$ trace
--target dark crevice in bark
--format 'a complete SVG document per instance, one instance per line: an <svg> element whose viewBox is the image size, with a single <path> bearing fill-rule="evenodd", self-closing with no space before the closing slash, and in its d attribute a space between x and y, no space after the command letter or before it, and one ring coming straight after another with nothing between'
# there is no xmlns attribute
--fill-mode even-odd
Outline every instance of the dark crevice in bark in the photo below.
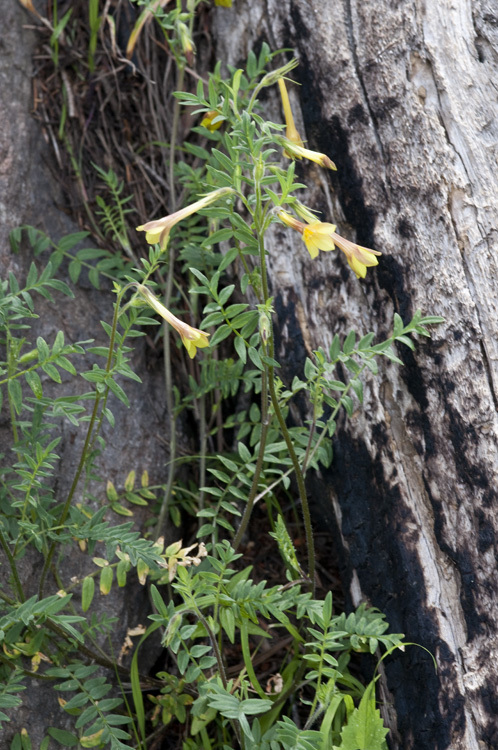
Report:
<svg viewBox="0 0 498 750"><path fill-rule="evenodd" d="M295 307L295 302L292 298L296 294L289 288L286 293L287 305L284 301L282 293L278 292L274 299L275 317L279 324L275 328L275 348L277 352L284 352L281 369L277 373L288 386L294 376L304 377L304 367L307 353L300 324L296 316ZM301 399L297 398L295 403L299 403L300 410L304 414L306 410L306 400L303 394ZM281 335L285 328L285 337Z"/></svg>
<svg viewBox="0 0 498 750"><path fill-rule="evenodd" d="M291 0L290 5L290 14L294 27L296 34L297 39L301 40L305 43L310 37L310 33L301 16L299 9L294 0Z"/></svg>
<svg viewBox="0 0 498 750"><path fill-rule="evenodd" d="M342 532L349 549L339 558L345 561L342 572L345 580L350 582L353 569L361 579L362 591L373 605L385 612L392 631L406 630L407 640L421 644L439 657L440 675L436 675L431 658L422 650L412 647L403 654L393 653L385 663L389 690L395 694L398 726L402 736L407 737L413 732L413 747L450 748L452 740L452 731L464 727L463 699L455 687L439 707L437 697L441 693L440 676L456 685L456 673L453 654L440 636L436 620L427 606L424 579L418 556L419 532L407 532L407 526L414 527L416 522L410 509L405 506L396 482L396 474L390 478L385 477L380 461L373 461L364 444L342 432L334 443L334 463L324 480L333 487L338 498L342 514ZM378 425L375 432L375 444L383 451L388 450L388 437ZM424 717L424 721L414 726L413 713Z"/></svg>
<svg viewBox="0 0 498 750"><path fill-rule="evenodd" d="M375 246L374 231L376 219L376 213L374 209L366 205L363 187L363 179L358 171L356 162L351 153L350 137L347 130L343 126L339 117L334 115L329 122L324 121L311 130L314 141L319 149L331 154L337 166L337 173L330 174L330 179L333 187L339 187L341 204L346 218L356 232L356 238L359 244L369 247Z"/></svg>
<svg viewBox="0 0 498 750"><path fill-rule="evenodd" d="M483 730L482 738L488 748L498 748L498 695L495 681L482 687L477 691L476 698L476 702L479 700L487 716L494 717L488 720Z"/></svg>
<svg viewBox="0 0 498 750"><path fill-rule="evenodd" d="M413 308L412 297L409 291L406 290L406 268L393 257L388 255L382 255L382 262L376 269L376 277L379 287L385 291L392 302L395 310L405 322L409 320L413 317Z"/></svg>

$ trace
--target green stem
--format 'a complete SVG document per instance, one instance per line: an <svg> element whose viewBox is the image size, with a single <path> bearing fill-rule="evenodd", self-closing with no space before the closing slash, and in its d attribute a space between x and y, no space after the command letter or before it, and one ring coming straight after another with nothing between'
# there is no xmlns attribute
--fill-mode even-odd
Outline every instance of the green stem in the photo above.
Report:
<svg viewBox="0 0 498 750"><path fill-rule="evenodd" d="M206 464L207 442L206 417L206 394L202 394L199 400L200 436L200 452L199 475L199 510L203 510L204 506L204 488L206 484Z"/></svg>
<svg viewBox="0 0 498 750"><path fill-rule="evenodd" d="M205 628L211 643L217 663L219 672L223 686L226 690L228 685L225 668L221 652L218 645L215 635L211 629L206 619L201 612L194 604L194 610L199 620ZM239 724L237 720L233 720L232 725L239 743L243 748L242 740L242 736Z"/></svg>
<svg viewBox="0 0 498 750"><path fill-rule="evenodd" d="M180 104L178 99L174 99L174 104L172 126L170 144L169 175L170 207L170 213L174 212L176 205L176 195L174 175L176 142L178 134L178 130L180 111ZM185 71L184 66L179 66L178 71L177 90L182 91L184 86L184 75Z"/></svg>
<svg viewBox="0 0 498 750"><path fill-rule="evenodd" d="M269 367L269 386L270 396L275 413L291 459L298 487L299 496L301 501L303 518L304 522L308 560L308 574L311 582L313 598L315 595L315 558L313 534L310 510L305 487L304 478L290 435L278 403L278 398L275 388L273 367Z"/></svg>
<svg viewBox="0 0 498 750"><path fill-rule="evenodd" d="M169 423L169 434L170 452L169 471L165 490L154 532L154 540L158 539L162 532L170 501L173 486L176 464L177 437L176 432L176 417L174 411L173 384L169 328L165 322L163 328L164 367L165 387L165 397ZM179 101L175 98L170 145L169 172L170 212L173 213L176 207L176 197L174 175L176 141L177 139L180 110ZM174 277L174 249L173 244L169 242L169 255L168 272L164 297L164 305L169 309L172 294ZM182 91L184 82L184 67L180 66L178 70L178 78L177 89Z"/></svg>
<svg viewBox="0 0 498 750"><path fill-rule="evenodd" d="M243 516L232 545L234 549L238 548L245 532L253 509L259 481L263 466L269 424L268 405L268 389L267 385L268 369L265 364L262 374L261 407L261 430L257 462L248 499ZM263 299L266 304L269 297L264 243L263 238L264 231L263 226L264 221L262 207L261 190L259 180L255 178L256 203L254 217L259 244L260 258L262 273L262 283ZM271 326L269 342L268 340L270 356L273 356L273 330ZM257 164L254 171L256 176L259 168Z"/></svg>
<svg viewBox="0 0 498 750"><path fill-rule="evenodd" d="M15 373L17 357L14 357L13 339L8 328L7 331L7 352L8 374L8 378L0 382L0 385L12 378L16 377ZM16 415L15 408L12 400L9 396L8 403L9 401L10 423L11 423L15 447L19 441L19 436L17 428ZM21 457L20 453L16 451L18 461L20 461Z"/></svg>
<svg viewBox="0 0 498 750"><path fill-rule="evenodd" d="M268 370L268 380L270 399L291 459L298 487L305 529L308 560L308 573L311 583L313 597L315 593L315 556L313 534L311 518L303 474L293 445L292 440L281 411L275 387L274 372L274 365L269 365ZM266 259L266 252L264 244L264 210L262 209L261 192L259 181L255 179L256 204L255 217L255 223L258 237L262 282L263 297L265 302L269 301L268 278ZM270 319L270 334L268 342L268 349L270 358L274 359L274 337L273 326ZM254 172L258 171L257 165Z"/></svg>
<svg viewBox="0 0 498 750"><path fill-rule="evenodd" d="M248 619L242 617L240 633L241 645L244 662L247 673L253 687L261 699L266 700L267 696L263 690L258 680L253 666L249 643L248 623Z"/></svg>
<svg viewBox="0 0 498 750"><path fill-rule="evenodd" d="M236 550L240 544L247 527L253 509L263 465L267 435L269 426L268 409L268 399L267 374L266 369L262 373L261 418L261 428L260 441L257 461L249 494L247 503L238 529L235 537L232 543L233 548Z"/></svg>
<svg viewBox="0 0 498 750"><path fill-rule="evenodd" d="M28 677L44 681L53 681L53 678L43 674L44 673L37 673L23 668L16 664L12 663L12 660L0 654L0 663L7 667L13 671L17 669L26 677Z"/></svg>

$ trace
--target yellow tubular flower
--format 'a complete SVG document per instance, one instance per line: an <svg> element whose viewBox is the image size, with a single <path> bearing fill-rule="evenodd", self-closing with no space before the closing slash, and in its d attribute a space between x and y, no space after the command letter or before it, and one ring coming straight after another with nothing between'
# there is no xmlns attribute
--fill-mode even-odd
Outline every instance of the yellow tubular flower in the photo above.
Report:
<svg viewBox="0 0 498 750"><path fill-rule="evenodd" d="M303 147L304 145L299 133L296 128L285 83L284 79L280 78L278 81L282 102L282 106L286 125L286 139L300 147Z"/></svg>
<svg viewBox="0 0 498 750"><path fill-rule="evenodd" d="M336 166L330 158L324 154L310 150L296 144L289 140L283 139L283 143L285 150L285 154L290 157L288 158L299 159L305 158L314 162L325 168L336 170Z"/></svg>
<svg viewBox="0 0 498 750"><path fill-rule="evenodd" d="M214 0L214 2L215 6L228 7L232 7L232 0Z"/></svg>
<svg viewBox="0 0 498 750"><path fill-rule="evenodd" d="M280 209L277 213L278 218L288 226L296 230L303 236L303 240L312 258L316 258L319 254L319 250L326 251L330 251L335 249L334 242L330 239L337 226L330 224L317 221L310 224L305 224L286 212Z"/></svg>
<svg viewBox="0 0 498 750"><path fill-rule="evenodd" d="M198 211L208 206L222 196L233 192L233 188L225 187L214 191L198 201L190 205L185 207L174 213L160 219L149 222L136 228L138 231L146 231L146 241L150 244L160 243L163 250L166 248L171 228L180 221Z"/></svg>
<svg viewBox="0 0 498 750"><path fill-rule="evenodd" d="M348 263L358 278L365 278L367 268L379 265L376 256L380 256L382 253L358 245L342 237L335 232L336 226L332 224L314 220L311 224L305 224L283 210L277 210L277 216L282 222L301 233L306 246L312 258L316 258L320 251L332 251L337 247L345 254Z"/></svg>
<svg viewBox="0 0 498 750"><path fill-rule="evenodd" d="M190 357L194 358L197 348L204 348L210 345L208 339L209 334L193 327L185 323L172 314L155 296L148 288L141 284L137 284L137 290L139 294L147 303L152 308L172 326L180 335L183 343Z"/></svg>
<svg viewBox="0 0 498 750"><path fill-rule="evenodd" d="M336 245L346 256L348 263L358 278L365 278L367 267L372 267L378 265L378 261L376 257L382 255L381 252L360 246L334 233L332 234Z"/></svg>
<svg viewBox="0 0 498 750"><path fill-rule="evenodd" d="M324 154L306 149L299 133L296 128L284 79L279 77L278 82L282 101L282 105L286 126L286 138L282 142L284 146L284 155L292 159L300 159L304 158L315 162L325 168L336 170L335 164Z"/></svg>

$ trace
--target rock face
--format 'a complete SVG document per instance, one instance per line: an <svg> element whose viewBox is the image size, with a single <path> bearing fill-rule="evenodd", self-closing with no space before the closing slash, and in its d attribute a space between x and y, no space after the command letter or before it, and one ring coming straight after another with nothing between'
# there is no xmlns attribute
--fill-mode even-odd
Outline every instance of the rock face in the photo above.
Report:
<svg viewBox="0 0 498 750"><path fill-rule="evenodd" d="M445 316L446 323L434 329L432 340L420 341L415 352L403 349L404 368L385 366L381 377L366 386L365 409L343 424L336 439L333 468L312 483L326 521L336 526L345 583L355 604L365 599L385 612L392 627L433 652L439 667L436 675L429 656L416 647L386 661L393 747L469 750L498 747L498 719L496 661L498 654L497 500L498 292L497 269L498 221L498 120L496 116L498 52L497 10L487 1L442 0L436 3L299 0L234 0L233 10L216 10L214 31L218 58L242 68L248 51L267 41L273 49L292 48L300 61L291 95L299 127L310 147L327 153L337 164L338 172L321 176L315 168L301 167L309 187L308 204L324 212L324 220L337 222L339 233L384 253L379 265L360 283L336 254L323 254L311 263L300 238L283 229L275 229L269 248L281 344L289 375L301 372L304 358L314 347L329 345L334 333L375 331L381 340L390 330L394 311L407 321L418 307L426 314ZM281 118L276 99L265 102L271 118Z"/></svg>
<svg viewBox="0 0 498 750"><path fill-rule="evenodd" d="M18 256L11 253L7 234L15 227L28 224L43 230L56 242L65 234L80 231L59 207L65 204L61 189L49 168L53 155L44 140L39 126L33 119L32 58L37 40L24 24L32 24L32 17L10 1L2 9L5 32L0 42L0 275L3 280L12 271L22 285L33 256L30 248L22 247ZM136 372L142 371L144 381L142 385L130 380L122 384L130 400L130 409L113 399L112 408L116 418L116 428L106 432L107 450L99 467L101 476L111 479L120 489L129 470L135 469L138 476L147 468L152 484L164 482L166 453L164 447L167 430L164 419L163 377L161 371L146 371L143 339L137 339L131 365ZM40 317L34 324L31 341L40 333L51 345L58 330L63 330L66 343L94 338L101 346L107 343L99 321L112 319L113 296L109 289L98 291L83 281L75 291L75 300L56 294L54 304L34 294L35 310ZM31 679L22 695L24 704L20 709L8 712L13 721L3 726L4 747L9 746L14 733L26 728L34 747L39 747L48 726L62 727L66 716L57 703L57 694L52 690L46 690L43 682ZM115 586L108 597L95 596L95 611L117 618L112 635L114 651L119 654L127 629L147 622L147 593L138 583L123 590ZM70 486L84 438L84 427L78 431L68 423L61 423L57 482L59 503ZM72 576L82 576L94 568L87 554L80 553L75 543L63 566L63 578L66 585ZM20 574L27 593L34 594L37 589L41 560L34 552L20 562ZM10 457L11 431L4 401L0 430L0 452ZM1 577L4 586L8 572L2 552ZM93 358L89 355L81 369L91 369ZM81 392L88 389L80 377L75 383ZM45 593L54 593L51 583ZM101 484L98 497L104 500ZM126 520L115 517L116 524ZM42 258L36 263L42 267Z"/></svg>

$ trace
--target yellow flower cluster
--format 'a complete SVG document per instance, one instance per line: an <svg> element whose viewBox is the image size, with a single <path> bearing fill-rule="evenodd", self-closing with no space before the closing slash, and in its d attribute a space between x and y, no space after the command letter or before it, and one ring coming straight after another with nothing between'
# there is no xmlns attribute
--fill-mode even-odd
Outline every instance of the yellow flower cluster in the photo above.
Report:
<svg viewBox="0 0 498 750"><path fill-rule="evenodd" d="M201 199L169 215L137 227L137 231L146 231L146 241L150 244L160 243L162 250L166 249L171 229L181 220L206 207L221 197L234 192L231 188L226 187L213 191ZM141 284L136 285L139 296L180 334L182 341L190 357L194 358L198 348L204 348L209 346L208 333L188 325L173 315L147 287Z"/></svg>
<svg viewBox="0 0 498 750"><path fill-rule="evenodd" d="M306 224L279 208L277 215L282 222L300 233L311 257L316 258L320 251L332 251L337 247L345 254L348 263L358 278L365 278L367 268L378 265L377 257L382 253L355 244L337 234L335 225L314 220Z"/></svg>
<svg viewBox="0 0 498 750"><path fill-rule="evenodd" d="M307 209L299 204L296 209L305 220L306 224L281 209L276 210L277 216L283 223L300 232L311 257L316 258L320 251L331 251L338 247L346 256L348 263L358 278L365 278L367 268L378 265L377 257L382 253L358 245L342 237L336 233L336 226L330 223L321 222ZM304 148L302 140L295 126L288 95L284 80L279 79L279 86L286 125L286 138L284 142L284 154L290 158L304 158L314 162L325 168L336 169L335 164L324 154Z"/></svg>

